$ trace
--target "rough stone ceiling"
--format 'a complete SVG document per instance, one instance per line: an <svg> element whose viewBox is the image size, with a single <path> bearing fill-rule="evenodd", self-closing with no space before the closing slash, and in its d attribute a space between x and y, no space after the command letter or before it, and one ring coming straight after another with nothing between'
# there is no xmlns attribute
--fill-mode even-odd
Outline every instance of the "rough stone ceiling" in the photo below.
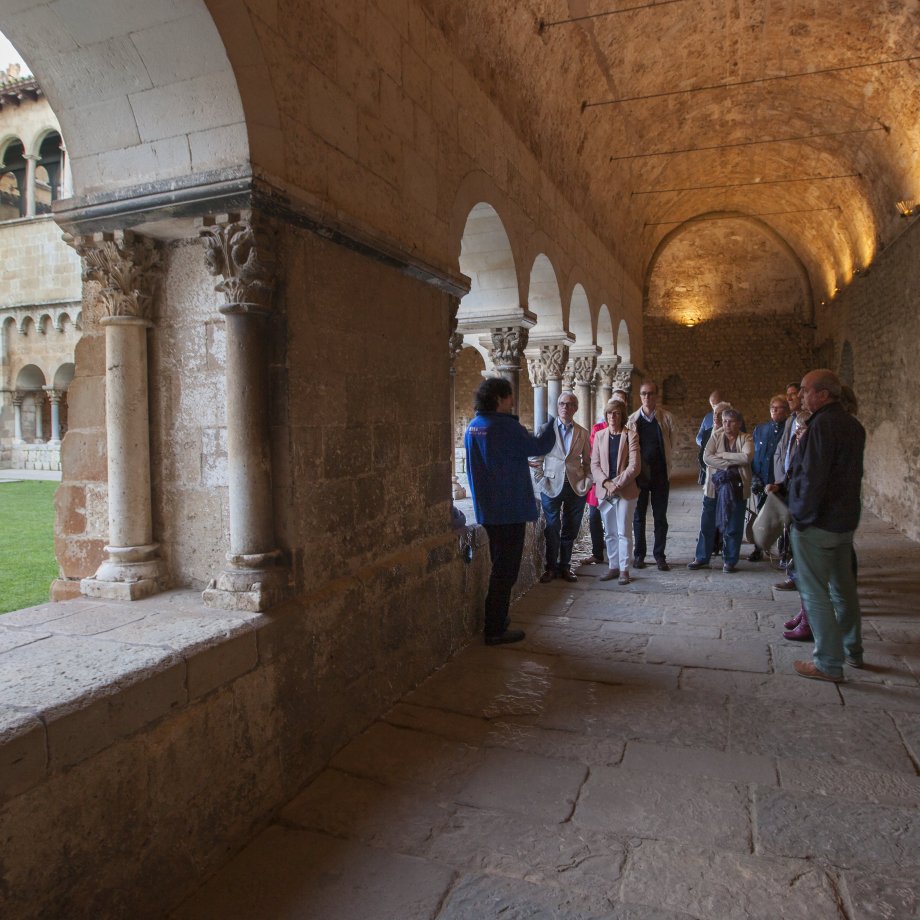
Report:
<svg viewBox="0 0 920 920"><path fill-rule="evenodd" d="M467 65L576 208L589 219L638 284L642 284L653 254L664 238L684 221L729 213L756 216L785 239L807 269L817 300L830 296L903 228L895 203L920 196L920 60L897 60L920 54L920 1L912 0L658 0L424 0ZM589 17L575 23L549 24L577 17Z"/></svg>

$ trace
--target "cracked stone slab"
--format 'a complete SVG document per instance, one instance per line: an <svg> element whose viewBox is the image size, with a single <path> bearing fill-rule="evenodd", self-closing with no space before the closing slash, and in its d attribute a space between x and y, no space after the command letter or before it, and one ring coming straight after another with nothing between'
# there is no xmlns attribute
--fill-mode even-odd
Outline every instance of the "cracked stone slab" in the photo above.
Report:
<svg viewBox="0 0 920 920"><path fill-rule="evenodd" d="M689 624L680 625L670 624L646 623L629 623L613 621L606 621L600 625L599 632L603 635L613 635L625 633L630 633L638 635L675 637L696 638L718 640L721 636L722 631L720 627Z"/></svg>
<svg viewBox="0 0 920 920"><path fill-rule="evenodd" d="M664 615L664 625L681 626L691 625L716 627L720 629L732 626L745 626L752 629L756 627L756 615L749 611L717 608L713 609L703 605L698 605L694 607L677 607L665 610Z"/></svg>
<svg viewBox="0 0 920 920"><path fill-rule="evenodd" d="M31 627L42 626L59 619L65 618L79 612L84 612L96 609L103 606L99 601L75 600L64 602L43 604L3 614L2 624L6 627Z"/></svg>
<svg viewBox="0 0 920 920"><path fill-rule="evenodd" d="M920 714L912 713L896 712L891 716L913 759L915 765L920 769Z"/></svg>
<svg viewBox="0 0 920 920"><path fill-rule="evenodd" d="M896 804L902 802L920 807L920 777L907 774L864 770L817 761L780 759L778 763L781 787L791 791L803 792L861 801Z"/></svg>
<svg viewBox="0 0 920 920"><path fill-rule="evenodd" d="M623 740L598 736L590 736L510 722L493 722L485 742L485 746L506 748L552 758L566 759L589 765L593 764L602 765L618 763L622 759L624 747Z"/></svg>
<svg viewBox="0 0 920 920"><path fill-rule="evenodd" d="M537 725L591 735L601 734L611 739L634 740L719 749L725 749L728 739L729 713L723 699L687 691L667 691L634 687L615 687L599 684L560 681L560 686L548 700L546 709L537 721Z"/></svg>
<svg viewBox="0 0 920 920"><path fill-rule="evenodd" d="M737 642L698 638L651 636L646 651L646 661L683 666L764 673L770 670L767 644L762 641L752 641Z"/></svg>
<svg viewBox="0 0 920 920"><path fill-rule="evenodd" d="M874 650L871 645L866 645L865 658L868 666L861 670L845 667L844 671L847 682L862 683L881 683L917 687L918 683L917 678L904 659L891 655L883 655ZM809 643L795 643L779 639L771 644L771 651L777 671L793 672L793 661L798 659L811 660L813 646Z"/></svg>
<svg viewBox="0 0 920 920"><path fill-rule="evenodd" d="M521 816L510 822L506 814L480 810L461 806L432 836L425 849L426 856L465 871L486 873L525 880L571 891L596 892L605 896L613 895L619 885L625 854L625 844L608 835L568 824L559 825Z"/></svg>
<svg viewBox="0 0 920 920"><path fill-rule="evenodd" d="M471 746L482 746L494 731L495 723L483 718L456 713L408 703L398 703L382 716L383 721L393 726L404 728L439 736Z"/></svg>
<svg viewBox="0 0 920 920"><path fill-rule="evenodd" d="M127 605L100 605L76 610L65 616L60 617L43 624L45 629L54 634L78 636L89 636L108 633L117 628L144 618L145 612L137 608L132 608Z"/></svg>
<svg viewBox="0 0 920 920"><path fill-rule="evenodd" d="M647 774L650 780L657 774L703 777L708 777L725 782L742 783L754 783L768 786L777 784L777 771L773 757L686 747L680 747L631 741L626 746L622 766L627 769Z"/></svg>
<svg viewBox="0 0 920 920"><path fill-rule="evenodd" d="M559 658L554 668L554 673L559 679L595 682L616 686L633 687L649 689L677 690L681 668L664 665L638 663L586 656L573 659Z"/></svg>
<svg viewBox="0 0 920 920"><path fill-rule="evenodd" d="M895 727L889 718L879 718L877 713L865 710L816 706L781 709L744 699L733 699L731 703L731 731L729 749L760 754L771 754L782 758L815 760L863 769L916 774L914 765Z"/></svg>
<svg viewBox="0 0 920 920"><path fill-rule="evenodd" d="M297 920L354 920L359 917L380 920L430 920L451 885L453 872L443 865L303 830L274 826L262 833L173 914L173 920L201 920L205 917L219 917L223 920L251 920L256 917Z"/></svg>
<svg viewBox="0 0 920 920"><path fill-rule="evenodd" d="M374 779L381 783L414 787L421 785L444 790L446 794L459 787L478 761L479 753L476 748L432 735L400 728L379 722L373 725L344 748L332 759L330 766L344 772Z"/></svg>
<svg viewBox="0 0 920 920"><path fill-rule="evenodd" d="M40 641L51 635L50 631L44 631L37 629L8 629L0 626L0 654L27 645Z"/></svg>
<svg viewBox="0 0 920 920"><path fill-rule="evenodd" d="M643 841L632 849L627 859L621 894L622 900L677 911L684 911L693 917L711 920L807 920L840 918L838 897L831 879L813 863L797 860L764 858L660 841Z"/></svg>
<svg viewBox="0 0 920 920"><path fill-rule="evenodd" d="M773 856L807 858L822 857L844 868L896 867L900 869L920 867L920 808L861 802L849 799L789 792L785 790L756 789L754 809L758 851Z"/></svg>
<svg viewBox="0 0 920 920"><path fill-rule="evenodd" d="M887 872L880 874L876 872L867 873L856 871L846 871L844 877L851 901L855 909L854 916L857 920L915 920L920 917L920 882L915 874L897 876Z"/></svg>
<svg viewBox="0 0 920 920"><path fill-rule="evenodd" d="M783 673L761 674L733 671L715 671L703 668L686 668L681 671L680 683L681 689L736 698L750 697L758 702L794 707L816 705L832 706L841 704L841 699L834 684L812 681L803 695L803 679L796 675Z"/></svg>
<svg viewBox="0 0 920 920"><path fill-rule="evenodd" d="M598 657L605 656L624 660L641 661L648 641L646 636L626 635L596 635L573 629L541 627L529 631L523 644L524 648L531 651L578 657Z"/></svg>
<svg viewBox="0 0 920 920"><path fill-rule="evenodd" d="M897 711L920 712L920 687L894 686L887 684L861 682L856 679L856 675L862 676L864 672L847 669L848 681L838 687L845 705L892 712Z"/></svg>
<svg viewBox="0 0 920 920"><path fill-rule="evenodd" d="M584 765L573 761L546 757L519 751L494 748L483 751L480 762L467 778L455 797L457 803L479 808L510 812L548 821L561 822L570 816L588 771Z"/></svg>
<svg viewBox="0 0 920 920"><path fill-rule="evenodd" d="M446 824L453 810L452 804L419 788L410 791L382 785L376 781L327 769L281 811L280 818L283 823L326 833L334 837L357 840L377 847L422 856L423 846L437 829Z"/></svg>
<svg viewBox="0 0 920 920"><path fill-rule="evenodd" d="M665 783L649 782L649 773L621 767L594 767L591 771L578 799L573 821L581 826L598 829L623 836L673 840L748 853L751 845L751 826L747 792L745 788L704 777L672 774Z"/></svg>

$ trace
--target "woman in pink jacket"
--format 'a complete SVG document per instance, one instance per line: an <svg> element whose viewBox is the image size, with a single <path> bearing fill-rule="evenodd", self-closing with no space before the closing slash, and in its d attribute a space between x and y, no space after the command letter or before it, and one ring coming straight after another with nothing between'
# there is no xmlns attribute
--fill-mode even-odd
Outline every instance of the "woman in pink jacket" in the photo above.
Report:
<svg viewBox="0 0 920 920"><path fill-rule="evenodd" d="M632 553L632 517L639 491L636 481L640 468L639 440L636 430L627 427L628 413L624 402L612 398L607 404L605 410L606 428L596 433L592 450L592 474L595 494L598 500L605 531L609 570L599 580L607 581L617 578L622 586L630 583L628 568Z"/></svg>

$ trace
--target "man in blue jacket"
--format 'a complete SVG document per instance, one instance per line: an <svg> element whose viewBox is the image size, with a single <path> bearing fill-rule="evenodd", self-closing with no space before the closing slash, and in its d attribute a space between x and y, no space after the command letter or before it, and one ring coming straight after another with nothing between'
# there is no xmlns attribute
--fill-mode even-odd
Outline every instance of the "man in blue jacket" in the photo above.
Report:
<svg viewBox="0 0 920 920"><path fill-rule="evenodd" d="M755 450L752 466L752 491L757 497L757 510L762 509L766 496L766 486L774 483L774 455L778 444L783 434L786 419L790 413L786 398L782 393L772 397L770 401L770 416L771 420L755 427L753 435ZM757 561L763 558L763 552L758 546L748 557L749 561Z"/></svg>
<svg viewBox="0 0 920 920"><path fill-rule="evenodd" d="M485 643L493 645L522 641L525 631L508 629L508 615L511 593L520 569L527 522L537 520L539 515L528 464L528 457L545 455L555 444L555 419L551 417L540 436L531 435L513 414L514 402L511 384L502 377L485 379L475 394L475 416L468 426L465 436L468 476L476 520L483 525L488 535L492 565L488 592L485 602Z"/></svg>

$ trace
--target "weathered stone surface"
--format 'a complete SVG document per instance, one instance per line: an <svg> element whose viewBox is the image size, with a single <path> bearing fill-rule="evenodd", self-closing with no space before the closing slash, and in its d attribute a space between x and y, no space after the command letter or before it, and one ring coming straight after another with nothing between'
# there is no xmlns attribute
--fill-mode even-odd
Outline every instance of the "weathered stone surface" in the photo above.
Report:
<svg viewBox="0 0 920 920"><path fill-rule="evenodd" d="M754 800L754 814L758 850L769 855L800 858L819 856L843 868L879 866L901 869L920 867L920 806L903 804L899 807L855 801L850 799L792 793L781 790L756 789Z"/></svg>
<svg viewBox="0 0 920 920"><path fill-rule="evenodd" d="M839 917L838 899L832 883L826 874L813 864L796 860L760 858L685 845L653 841L643 841L631 849L627 859L621 893L622 900L677 911L685 911L689 916L725 920L774 920L777 916L789 920L813 920L817 917L830 919Z"/></svg>
<svg viewBox="0 0 920 920"><path fill-rule="evenodd" d="M0 801L19 794L43 780L47 764L47 741L45 728L41 721L33 715L0 706Z"/></svg>
<svg viewBox="0 0 920 920"><path fill-rule="evenodd" d="M562 822L570 816L588 771L582 764L510 750L492 749L483 752L479 763L458 792L455 798L459 803L485 809L507 811L549 821Z"/></svg>
<svg viewBox="0 0 920 920"><path fill-rule="evenodd" d="M646 651L646 660L684 666L759 672L768 672L769 664L766 643L761 641L735 642L698 638L651 636Z"/></svg>
<svg viewBox="0 0 920 920"><path fill-rule="evenodd" d="M746 783L756 783L760 785L774 785L777 781L777 771L774 759L766 756L683 747L675 747L631 741L626 746L622 766L632 772L650 775L659 773L683 776L710 777L723 782Z"/></svg>
<svg viewBox="0 0 920 920"><path fill-rule="evenodd" d="M0 654L18 647L30 644L39 641L48 637L50 633L46 631L41 631L38 629L7 629L0 626Z"/></svg>
<svg viewBox="0 0 920 920"><path fill-rule="evenodd" d="M854 920L894 920L899 917L908 920L916 920L920 915L920 897L915 872L898 877L890 872L883 873L873 872L845 871L844 876L854 911Z"/></svg>
<svg viewBox="0 0 920 920"><path fill-rule="evenodd" d="M256 916L310 920L353 920L357 917L373 917L382 920L428 920L440 904L451 883L453 871L444 866L307 831L280 827L269 828L173 915L178 920L199 920L206 916L218 916L232 920L249 920ZM253 877L261 879L258 885L250 884Z"/></svg>
<svg viewBox="0 0 920 920"><path fill-rule="evenodd" d="M649 774L620 767L593 767L583 788L573 818L574 823L625 836L630 835L659 840L673 840L747 853L750 848L751 828L747 794L743 787L698 776L671 775L666 783L649 784Z"/></svg>
<svg viewBox="0 0 920 920"><path fill-rule="evenodd" d="M806 706L839 706L841 700L836 687L831 684L814 681L803 690L803 680L792 671L757 674L746 672L700 668L686 668L681 671L680 684L682 689L729 696L734 699L747 698L780 707L795 708Z"/></svg>
<svg viewBox="0 0 920 920"><path fill-rule="evenodd" d="M903 772L884 772L863 770L848 766L840 766L822 761L779 759L778 766L781 786L787 790L848 799L853 802L898 803L920 805L920 778Z"/></svg>

